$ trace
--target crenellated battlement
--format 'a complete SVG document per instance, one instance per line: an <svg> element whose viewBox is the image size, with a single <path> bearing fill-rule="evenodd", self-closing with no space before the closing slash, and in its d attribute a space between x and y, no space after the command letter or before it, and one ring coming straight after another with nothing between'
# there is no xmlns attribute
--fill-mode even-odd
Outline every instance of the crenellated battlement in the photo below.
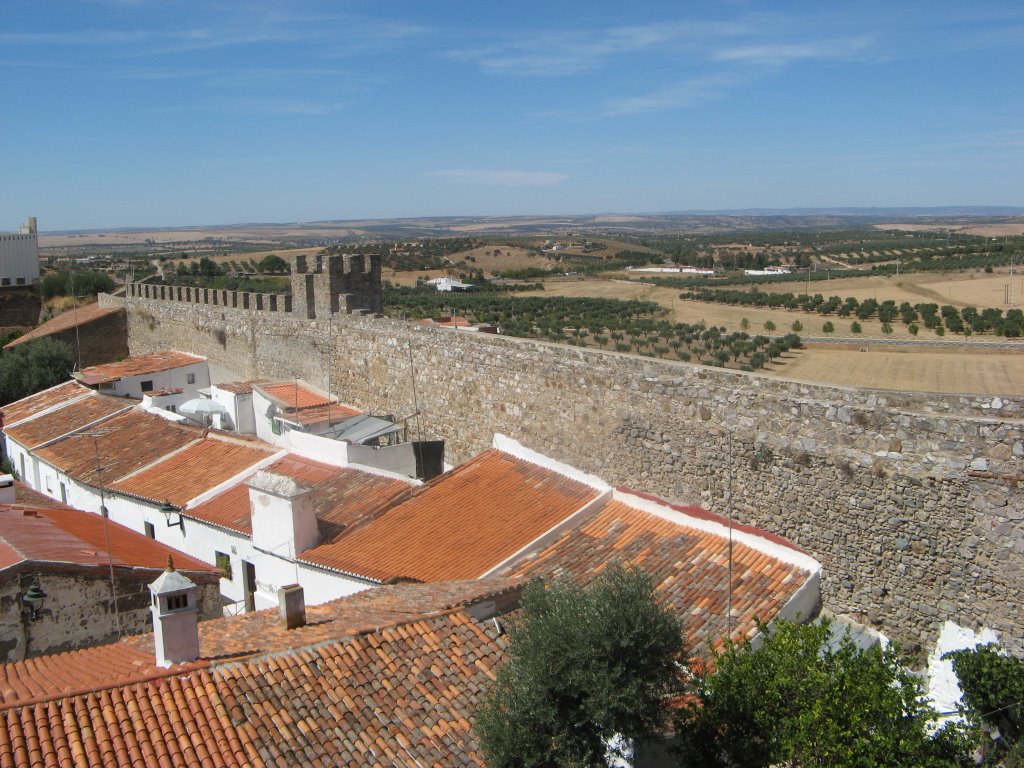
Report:
<svg viewBox="0 0 1024 768"><path fill-rule="evenodd" d="M126 297L158 301L169 301L208 306L291 314L301 318L328 317L332 314L380 314L382 310L381 259L380 255L317 255L311 258L301 255L292 258L291 294L246 292L198 287L143 283L126 283Z"/></svg>

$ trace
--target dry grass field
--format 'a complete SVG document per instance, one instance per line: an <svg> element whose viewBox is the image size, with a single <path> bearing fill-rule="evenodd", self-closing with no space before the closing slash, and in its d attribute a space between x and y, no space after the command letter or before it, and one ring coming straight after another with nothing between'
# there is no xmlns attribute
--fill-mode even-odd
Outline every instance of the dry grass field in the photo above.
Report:
<svg viewBox="0 0 1024 768"><path fill-rule="evenodd" d="M827 296L855 297L859 300L874 298L879 301L894 300L899 304L905 301L912 303L931 302L956 306L995 307L1005 307L1006 286L1010 283L1009 267L1002 267L989 274L981 270L959 273L911 273L907 275L842 278L841 273L833 273L833 279L811 283L809 291ZM783 283L779 284L764 284L758 287L761 291L804 293L807 283ZM1018 305L1024 304L1024 271L1015 268L1014 283Z"/></svg>
<svg viewBox="0 0 1024 768"><path fill-rule="evenodd" d="M1004 353L972 354L962 350L936 351L900 350L892 351L869 346L869 352L860 352L856 349L810 349L793 356L782 365L772 367L770 374L799 381L809 381L855 388L873 388L933 392L1024 396L1024 354Z"/></svg>
<svg viewBox="0 0 1024 768"><path fill-rule="evenodd" d="M849 331L852 320L832 317L836 336L851 340L851 345L844 348L828 348L813 344L766 369L766 374L795 380L847 386L918 391L1012 395L1024 396L1024 353L993 349L990 345L998 339L974 336L962 347L938 349L923 346L886 349L870 342L884 338L909 341L914 339L901 323L895 323L890 337L884 335L877 320L861 321L862 333L856 336ZM789 333L794 320L804 325L800 335L807 337L822 336L823 317L794 311L761 309L679 300L678 290L610 280L579 280L575 281L547 281L542 296L588 296L656 301L665 308L663 317L673 321L724 326L731 331L739 329L742 318L749 319L751 333L764 332L763 325L768 319L776 324L775 334ZM971 283L968 277L934 275L924 286ZM969 288L975 289L1008 276L987 275ZM916 340L936 339L932 332L922 329ZM849 288L833 292L842 296L859 294ZM880 293L877 298L898 298L890 293ZM844 282L852 286L864 280L850 279ZM883 287L891 283L884 278L876 278ZM920 296L913 300L909 295L905 300L917 302L926 300ZM864 346L870 351L858 352L859 346Z"/></svg>

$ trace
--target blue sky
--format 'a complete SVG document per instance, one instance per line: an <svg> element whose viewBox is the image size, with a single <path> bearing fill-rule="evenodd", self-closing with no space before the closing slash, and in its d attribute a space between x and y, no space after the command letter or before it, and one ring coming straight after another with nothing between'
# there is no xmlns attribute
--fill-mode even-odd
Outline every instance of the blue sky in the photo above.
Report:
<svg viewBox="0 0 1024 768"><path fill-rule="evenodd" d="M549 214L839 206L1023 205L1024 191L1024 5L1018 2L602 2L466 1L422 2L187 2L183 0L4 0L0 38L0 229L13 229L26 215L38 215L42 230L410 216Z"/></svg>

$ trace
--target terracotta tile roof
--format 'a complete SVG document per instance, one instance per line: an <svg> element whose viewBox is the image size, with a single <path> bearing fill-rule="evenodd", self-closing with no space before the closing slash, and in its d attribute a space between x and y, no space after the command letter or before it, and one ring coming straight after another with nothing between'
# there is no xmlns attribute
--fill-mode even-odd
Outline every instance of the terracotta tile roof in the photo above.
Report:
<svg viewBox="0 0 1024 768"><path fill-rule="evenodd" d="M15 481L15 503L21 505L39 508L66 509L71 508L55 499L40 493L32 489L20 481Z"/></svg>
<svg viewBox="0 0 1024 768"><path fill-rule="evenodd" d="M167 669L156 667L152 633L129 636L116 643L0 665L0 710L32 701L44 701L141 682L148 677L171 677L186 671L272 654L276 654L412 623L412 635L418 623L503 594L515 598L522 581L505 578L491 578L469 582L448 582L428 585L406 584L376 588L321 605L306 607L307 625L290 631L281 626L276 608L200 622L200 659Z"/></svg>
<svg viewBox="0 0 1024 768"><path fill-rule="evenodd" d="M73 380L50 388L5 406L0 409L3 424L9 426L27 418L34 416L52 407L83 397L93 391Z"/></svg>
<svg viewBox="0 0 1024 768"><path fill-rule="evenodd" d="M717 645L728 631L726 612L728 600L728 537L709 532L645 511L614 499L582 526L563 535L510 570L516 576L548 576L561 571L582 583L590 582L610 561L633 562L647 571L655 581L660 596L682 616L690 655L706 655L710 645ZM755 617L770 621L811 575L809 571L734 540L733 547L733 598L734 638L750 637L756 630ZM717 517L697 507L676 507L662 503L665 510L691 516L691 523ZM736 531L757 531L747 526L736 526ZM765 536L765 540L782 541L776 537Z"/></svg>
<svg viewBox="0 0 1024 768"><path fill-rule="evenodd" d="M44 337L79 326L80 327L101 318L114 314L127 312L123 307L102 307L97 302L64 312L54 317L4 346L4 350L35 339Z"/></svg>
<svg viewBox="0 0 1024 768"><path fill-rule="evenodd" d="M80 381L88 385L93 385L106 382L113 382L125 377L155 373L198 363L205 362L206 358L182 352L166 351L139 356L129 357L122 361L83 368L77 375Z"/></svg>
<svg viewBox="0 0 1024 768"><path fill-rule="evenodd" d="M36 452L41 459L57 467L70 476L84 483L108 485L201 438L202 430L169 421L159 416L137 408L109 419L84 434L72 435ZM98 454L102 469L100 474L95 473ZM113 398L123 403L123 399Z"/></svg>
<svg viewBox="0 0 1024 768"><path fill-rule="evenodd" d="M328 405L331 400L299 382L281 382L277 383L254 383L254 388L278 403L283 407L290 409L301 409Z"/></svg>
<svg viewBox="0 0 1024 768"><path fill-rule="evenodd" d="M363 635L303 652L215 668L213 675L218 691L233 705L238 717L252 726L250 750L269 765L394 766L484 766L472 727L478 705L504 655L505 643L490 622L477 622L463 612L446 616Z"/></svg>
<svg viewBox="0 0 1024 768"><path fill-rule="evenodd" d="M69 508L35 507L22 504L0 504L0 541L19 554L16 561L5 560L4 567L18 562L63 563L89 567L95 566L161 569L165 567L168 555L174 555L178 570L216 573L217 569L112 521L105 521L99 515Z"/></svg>
<svg viewBox="0 0 1024 768"><path fill-rule="evenodd" d="M160 503L167 501L178 507L184 506L188 501L212 489L272 455L279 450L265 444L244 443L210 436L193 444L161 461L110 484L110 488Z"/></svg>
<svg viewBox="0 0 1024 768"><path fill-rule="evenodd" d="M312 489L313 506L320 523L321 541L331 541L345 529L349 529L382 512L412 491L413 483L381 476L350 467L342 468L318 462L293 454L288 454L267 467L268 471L287 476ZM248 488L244 484L240 484L199 505L185 510L187 515L248 535L252 534Z"/></svg>
<svg viewBox="0 0 1024 768"><path fill-rule="evenodd" d="M20 444L30 449L97 421L138 404L137 400L100 394L92 392L87 397L72 401L59 409L5 428L5 433Z"/></svg>
<svg viewBox="0 0 1024 768"><path fill-rule="evenodd" d="M0 714L0 766L80 765L85 766L340 766L484 766L472 729L474 712L504 653L505 642L490 622L478 622L460 610L420 619L406 611L403 623L351 637L334 636L331 642L294 651L208 667L167 670L151 679L8 708ZM115 679L128 660L126 656L113 659L106 679ZM140 658L139 678L149 671ZM58 663L47 676L64 667Z"/></svg>
<svg viewBox="0 0 1024 768"><path fill-rule="evenodd" d="M493 448L415 491L412 498L330 544L307 551L301 560L379 581L402 577L426 581L480 577L600 495L594 488Z"/></svg>
<svg viewBox="0 0 1024 768"><path fill-rule="evenodd" d="M227 392L238 395L243 394L251 394L254 384L261 384L265 382L264 378L255 380L219 383L212 386Z"/></svg>
<svg viewBox="0 0 1024 768"><path fill-rule="evenodd" d="M339 404L333 404L329 406L316 406L302 409L292 413L282 414L280 418L289 421L294 421L304 425L309 425L327 422L339 422L352 417L360 415L363 411Z"/></svg>

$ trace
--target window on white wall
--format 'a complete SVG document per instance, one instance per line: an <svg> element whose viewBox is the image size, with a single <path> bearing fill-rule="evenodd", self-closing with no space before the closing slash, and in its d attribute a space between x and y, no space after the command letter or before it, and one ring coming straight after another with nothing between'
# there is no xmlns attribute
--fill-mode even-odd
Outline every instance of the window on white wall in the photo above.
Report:
<svg viewBox="0 0 1024 768"><path fill-rule="evenodd" d="M186 377L187 384L195 384L196 379L195 374L196 373L188 373Z"/></svg>

